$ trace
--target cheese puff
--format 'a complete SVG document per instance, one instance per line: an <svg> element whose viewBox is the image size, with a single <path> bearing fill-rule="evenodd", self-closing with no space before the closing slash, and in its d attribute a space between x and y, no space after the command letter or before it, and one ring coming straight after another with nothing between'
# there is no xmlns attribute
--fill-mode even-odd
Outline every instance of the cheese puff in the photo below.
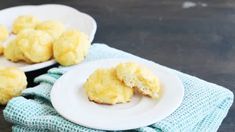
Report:
<svg viewBox="0 0 235 132"><path fill-rule="evenodd" d="M26 58L23 53L17 45L16 40L17 39L14 39L9 42L4 50L4 55L7 59L12 61L15 62L21 61L25 61L29 63L31 63L31 61Z"/></svg>
<svg viewBox="0 0 235 132"><path fill-rule="evenodd" d="M84 87L88 96L89 100L93 101L97 103L104 104L110 104L125 103L130 101L132 96L133 96L134 90L131 88L124 85L123 82L119 81L117 77L116 78L116 73L114 68L110 68L112 69L98 69L93 73L91 74L87 80L84 85Z"/></svg>
<svg viewBox="0 0 235 132"><path fill-rule="evenodd" d="M9 67L0 67L0 101L0 105L5 105L8 101L14 97L19 96L24 89L25 89L27 84L27 80L25 75L24 72L21 71L15 68Z"/></svg>
<svg viewBox="0 0 235 132"><path fill-rule="evenodd" d="M62 65L67 66L79 63L83 60L88 53L88 50L91 44L90 43L87 35L81 32L74 30L70 30L65 32L56 40L55 41L53 45L53 49L55 60L61 64Z"/></svg>
<svg viewBox="0 0 235 132"><path fill-rule="evenodd" d="M29 15L25 15L17 17L15 21L13 23L13 33L16 34L17 34L21 31L27 29L33 29L37 26L36 25L40 23L39 19L37 17Z"/></svg>
<svg viewBox="0 0 235 132"><path fill-rule="evenodd" d="M8 30L5 26L1 25L0 26L0 42L2 42L6 40L8 38L9 34Z"/></svg>
<svg viewBox="0 0 235 132"><path fill-rule="evenodd" d="M52 38L56 39L63 33L64 29L64 25L61 23L57 21L47 20L49 21L45 21L41 23L40 23L36 26L36 30L41 30L47 32L48 34L52 36Z"/></svg>
<svg viewBox="0 0 235 132"><path fill-rule="evenodd" d="M152 98L157 98L159 97L160 85L158 78L148 69L133 62L128 62L124 63L120 63L120 64L116 66L116 70L117 76L120 81L122 81L129 87L135 88L135 90L141 94L148 96Z"/></svg>
<svg viewBox="0 0 235 132"><path fill-rule="evenodd" d="M33 63L37 63L42 62L49 60L52 56L53 55L52 48L52 40L51 36L47 33L43 31L33 30L24 30L17 35L16 40L16 44L17 46L21 51L25 57L25 58L29 60Z"/></svg>

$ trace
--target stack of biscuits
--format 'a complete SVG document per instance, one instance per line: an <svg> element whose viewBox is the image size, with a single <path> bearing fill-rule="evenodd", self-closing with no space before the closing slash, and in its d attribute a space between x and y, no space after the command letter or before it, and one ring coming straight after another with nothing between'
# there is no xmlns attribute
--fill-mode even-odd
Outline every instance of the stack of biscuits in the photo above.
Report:
<svg viewBox="0 0 235 132"><path fill-rule="evenodd" d="M62 65L67 66L76 64L82 62L87 54L90 46L90 41L87 35L83 33L78 30L72 29L66 30L62 23L54 20L41 21L37 17L29 15L24 15L16 18L12 25L12 30L13 31L9 32L7 26L0 25L0 55L4 55L4 57L13 62L22 62L30 64L38 63L47 61L53 58ZM0 104L4 105L12 98L21 94L22 90L26 88L27 83L27 79L24 72L16 68L12 67L6 67L0 66Z"/></svg>
<svg viewBox="0 0 235 132"><path fill-rule="evenodd" d="M85 57L88 53L88 50L91 44L87 35L79 31L80 30L70 29L66 30L62 23L54 20L50 20L42 21L37 18L37 17L29 15L24 15L16 18L12 26L12 33L15 37L6 44L5 49L2 45L3 41L7 40L9 33L6 27L0 24L0 55L3 54L9 60L15 62L23 61L23 62L31 64L34 63L38 63L47 61L53 58L62 65L67 66L76 64L81 62Z"/></svg>

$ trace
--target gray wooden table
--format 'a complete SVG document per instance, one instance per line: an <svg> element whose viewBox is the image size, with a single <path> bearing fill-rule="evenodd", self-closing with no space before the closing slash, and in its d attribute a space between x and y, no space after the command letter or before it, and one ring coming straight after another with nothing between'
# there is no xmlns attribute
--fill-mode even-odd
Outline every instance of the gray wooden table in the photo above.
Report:
<svg viewBox="0 0 235 132"><path fill-rule="evenodd" d="M94 17L98 24L98 30L94 42L100 42L105 43L111 46L157 62L170 67L199 77L206 80L226 87L234 92L235 90L235 0L210 0L192 1L195 3L186 3L182 0L95 0L46 0L48 1L38 0L33 1L25 0L8 0L0 2L0 9L20 5L36 4L57 3L68 5L87 13ZM231 131L235 131L235 106L233 105L230 111L220 127L219 131L223 131L227 132ZM0 132L6 132L11 130L11 125L4 120L2 113L4 107L0 107ZM33 86L32 79L38 75L46 72L47 69L43 69L32 73L27 74L30 84Z"/></svg>

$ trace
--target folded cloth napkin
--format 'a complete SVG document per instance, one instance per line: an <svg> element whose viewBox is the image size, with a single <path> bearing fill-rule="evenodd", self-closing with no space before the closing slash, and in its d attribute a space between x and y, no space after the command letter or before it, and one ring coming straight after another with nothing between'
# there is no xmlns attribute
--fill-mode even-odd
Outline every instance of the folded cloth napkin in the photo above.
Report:
<svg viewBox="0 0 235 132"><path fill-rule="evenodd" d="M178 76L184 84L185 92L183 102L179 108L169 116L161 121L151 125L133 130L133 131L148 132L164 131L168 132L187 131L197 132L206 131L216 131L227 114L229 109L233 102L233 93L226 88L207 82L195 77L164 67ZM12 130L18 132L45 132L49 131L54 132L60 131L61 132L67 131L68 132L73 131L83 132L102 131L88 128L75 124L65 119L58 114L52 106L50 100L50 91L55 81L63 74L71 68L53 68L46 74L39 76L34 80L40 85L24 90L22 96L11 99L3 111L5 119L13 124ZM85 61L90 61L107 58L125 58L142 59L130 54L107 46L103 44L93 44Z"/></svg>

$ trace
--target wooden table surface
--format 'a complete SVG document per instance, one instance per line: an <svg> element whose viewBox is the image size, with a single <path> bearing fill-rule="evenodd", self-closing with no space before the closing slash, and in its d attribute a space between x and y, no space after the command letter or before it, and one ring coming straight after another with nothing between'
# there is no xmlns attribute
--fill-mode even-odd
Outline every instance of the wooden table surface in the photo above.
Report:
<svg viewBox="0 0 235 132"><path fill-rule="evenodd" d="M33 1L25 0L6 0L0 2L0 9L21 5L53 3L58 3L68 5L87 13L94 17L98 24L98 28L94 42L100 42L105 43L111 46L157 62L170 67L192 75L197 76L203 79L226 87L234 92L235 90L235 0L208 0L194 1L194 4L185 4L183 0L98 0L46 0L48 1L38 0ZM233 105L218 131L225 131L223 132L235 131L235 106ZM6 132L11 130L11 125L4 120L2 113L4 107L0 107L0 132ZM46 69L27 74L30 81L30 85L34 85L31 80L38 75L46 72ZM195 7L188 8L191 5Z"/></svg>

